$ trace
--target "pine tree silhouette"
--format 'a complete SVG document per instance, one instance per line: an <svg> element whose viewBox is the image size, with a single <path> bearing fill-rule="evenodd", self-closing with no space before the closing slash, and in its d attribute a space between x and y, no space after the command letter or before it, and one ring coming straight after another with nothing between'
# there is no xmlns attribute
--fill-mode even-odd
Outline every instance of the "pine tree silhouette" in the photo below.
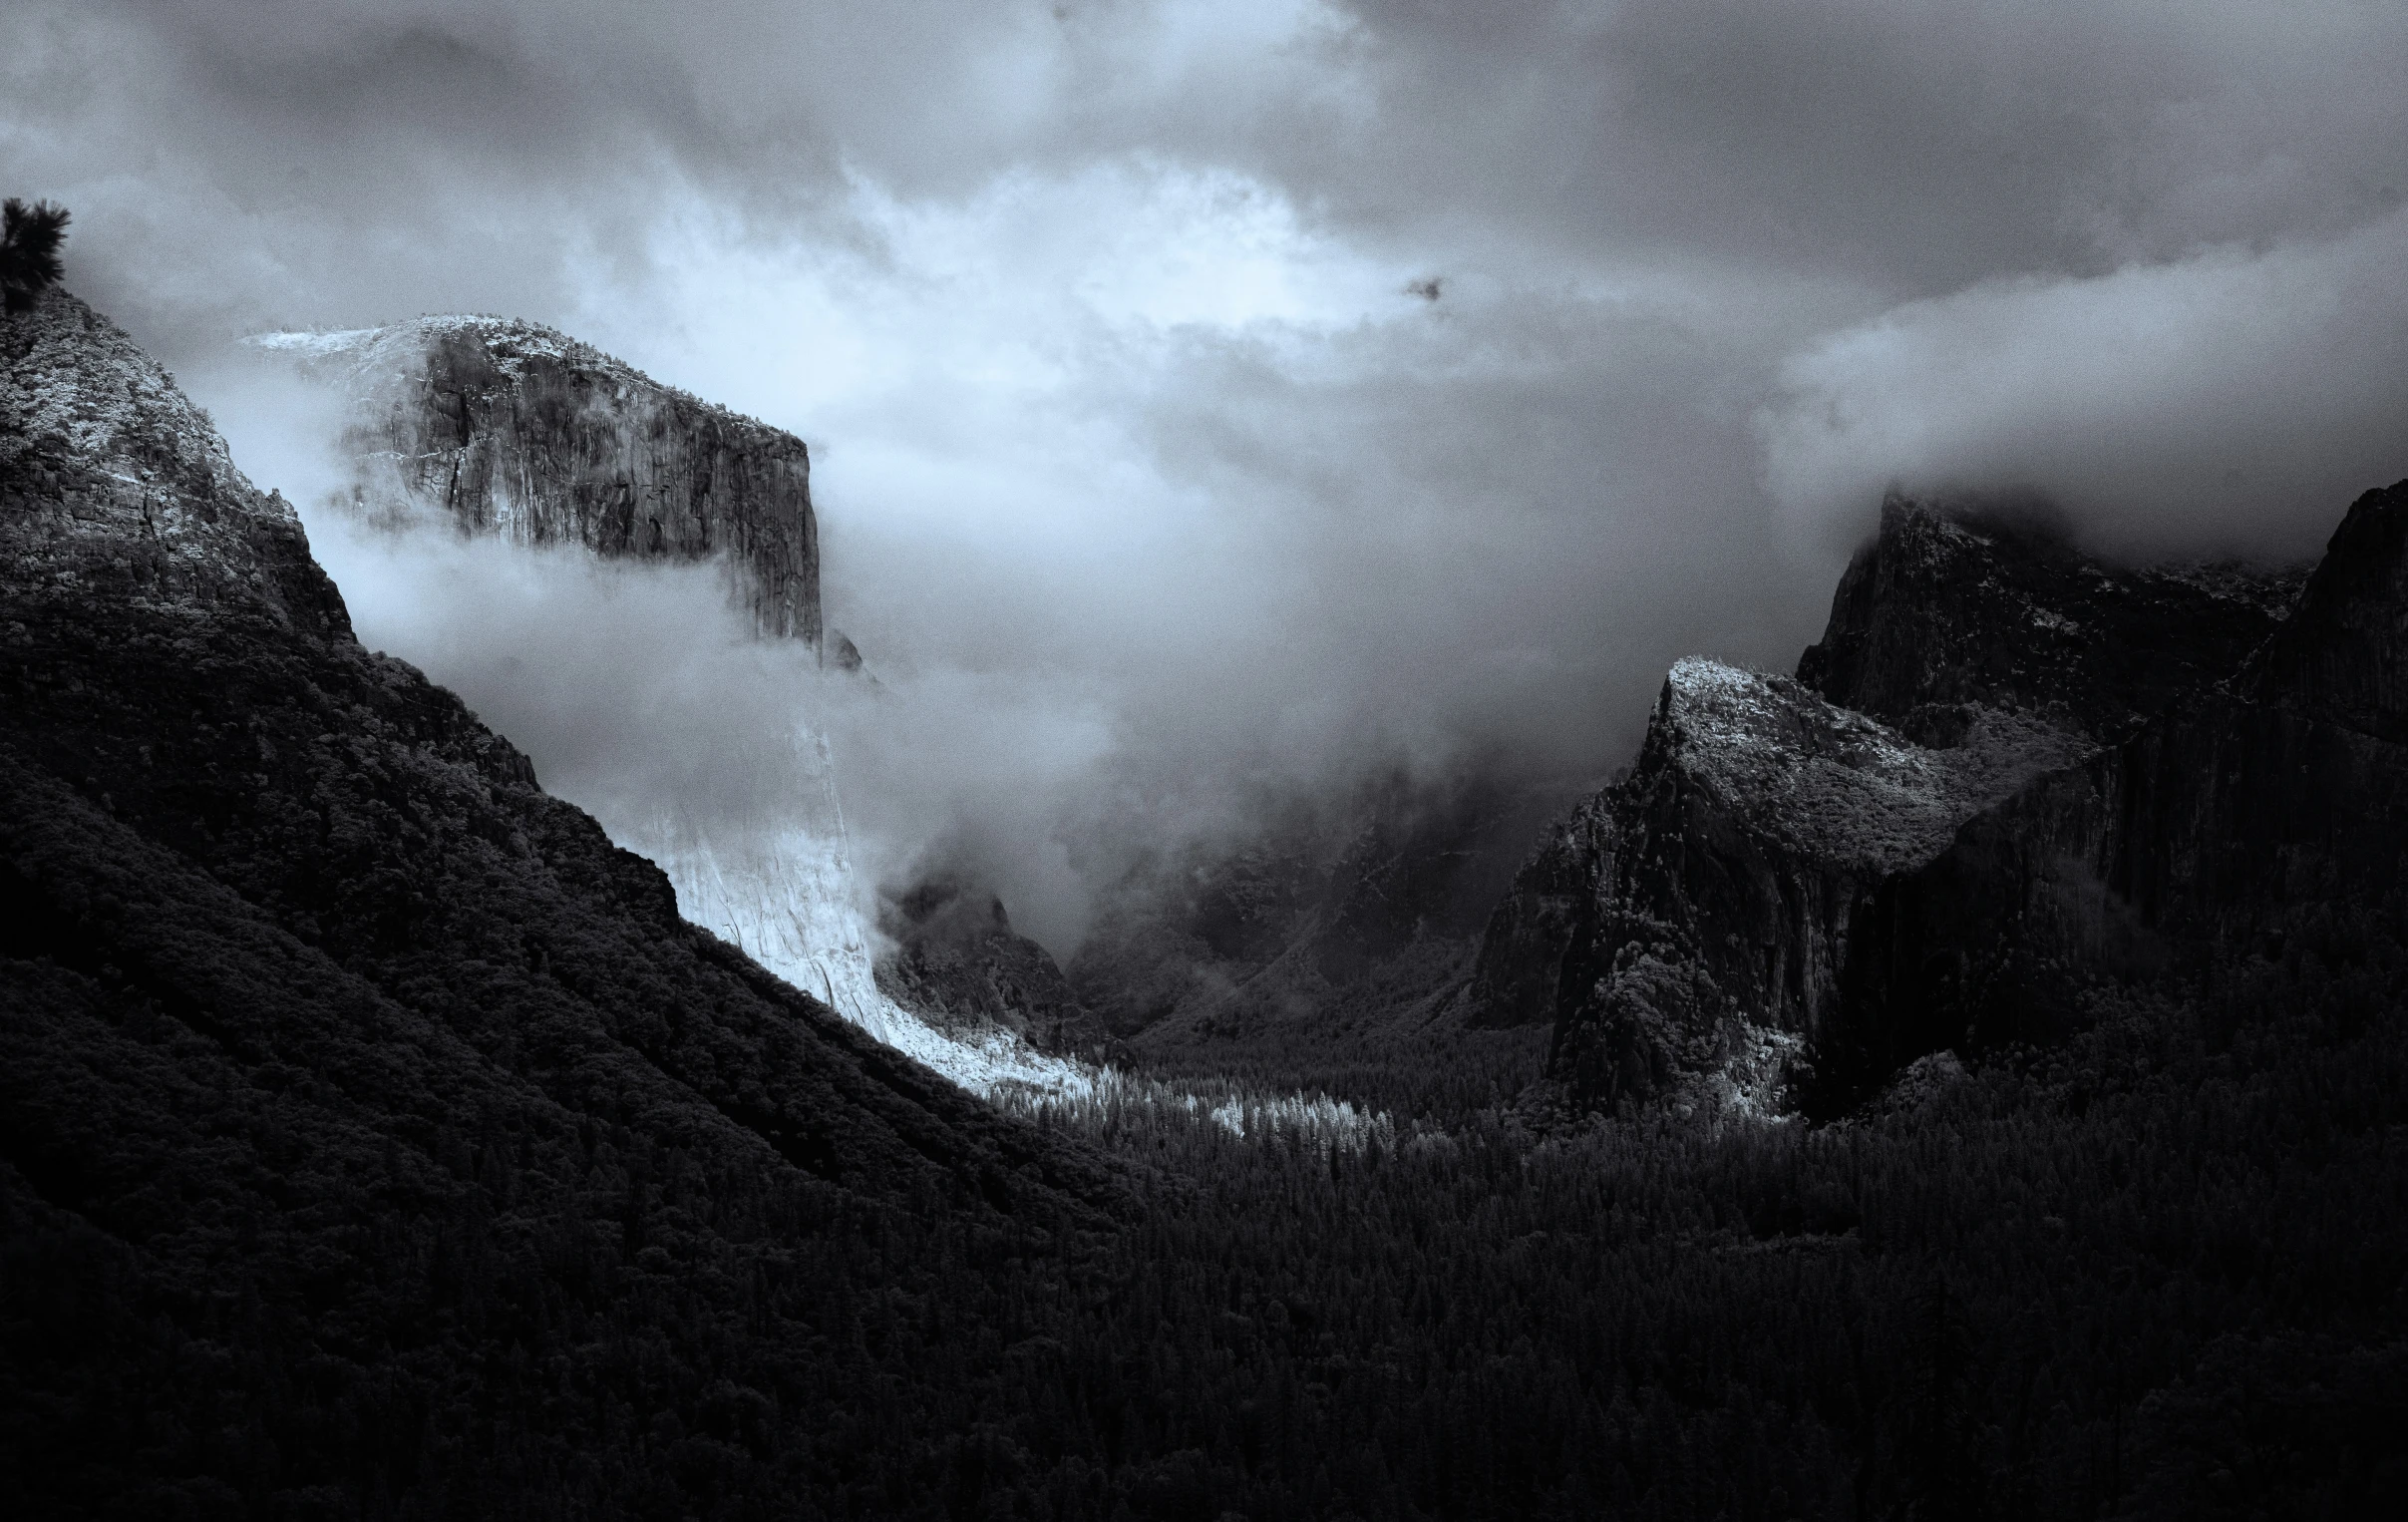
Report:
<svg viewBox="0 0 2408 1522"><path fill-rule="evenodd" d="M63 268L58 252L71 216L67 210L44 200L28 205L12 196L0 205L0 305L10 314L29 309L44 289L60 278Z"/></svg>

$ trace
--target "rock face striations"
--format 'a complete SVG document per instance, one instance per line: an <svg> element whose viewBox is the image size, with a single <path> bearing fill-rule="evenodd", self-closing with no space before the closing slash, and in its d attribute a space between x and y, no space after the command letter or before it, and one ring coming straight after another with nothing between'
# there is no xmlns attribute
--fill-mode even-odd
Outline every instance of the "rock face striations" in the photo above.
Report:
<svg viewBox="0 0 2408 1522"><path fill-rule="evenodd" d="M1763 1110L1789 1106L1796 1059L1837 1021L1853 912L1875 885L1937 856L1964 822L2032 778L2083 753L2080 737L2013 711L1982 710L1957 748L1926 749L1869 716L1833 705L1797 682L1691 658L1671 671L1631 776L1582 805L1543 848L1492 921L1475 977L1475 998L1489 1024L1554 1022L1549 1069L1585 1100L1651 1096L1688 1077L1711 1076L1723 1100Z"/></svg>
<svg viewBox="0 0 2408 1522"><path fill-rule="evenodd" d="M2235 956L2347 965L2408 943L2408 483L2364 496L2349 510L2287 619L2225 681L2179 693L2120 743L2041 779L1969 824L1937 859L1884 886L1860 912L1848 990L1850 1024L1821 1056L1824 1084L1839 1098L1867 1089L1902 1059L1946 1045L2049 1039L2080 1019L2083 988L2099 979L2201 978Z"/></svg>
<svg viewBox="0 0 2408 1522"><path fill-rule="evenodd" d="M345 441L361 462L356 497L369 512L438 511L472 534L496 533L528 545L576 544L602 555L697 561L725 556L740 598L764 636L822 641L820 563L807 448L800 439L659 384L605 354L536 323L450 315L334 334L279 334L256 342L292 354L341 383L354 405ZM831 654L848 659L849 641Z"/></svg>
<svg viewBox="0 0 2408 1522"><path fill-rule="evenodd" d="M1806 652L1795 681L1686 660L1670 674L1633 772L1559 823L1490 922L1470 992L1476 1021L1552 1025L1549 1079L1578 1108L1651 1100L1829 1112L1855 1103L1916 1057L1945 1048L2054 1036L2079 1018L2081 989L2099 979L2169 975L2298 918L2392 884L2401 858L2400 806L2384 729L2399 699L2397 491L2357 506L2302 595L2297 573L2233 568L2118 570L2087 560L2046 523L1969 515L1895 501L1841 582L1826 637Z"/></svg>

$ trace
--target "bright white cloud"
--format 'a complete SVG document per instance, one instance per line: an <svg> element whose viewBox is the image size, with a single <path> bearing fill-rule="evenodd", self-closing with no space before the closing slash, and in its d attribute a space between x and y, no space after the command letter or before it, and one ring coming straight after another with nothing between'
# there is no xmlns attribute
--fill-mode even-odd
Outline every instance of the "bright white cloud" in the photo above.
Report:
<svg viewBox="0 0 2408 1522"><path fill-rule="evenodd" d="M2299 555L2316 548L2352 495L2408 471L2408 213L2396 214L2335 239L2287 241L2261 250L2220 246L2172 263L2134 265L2090 279L1992 281L1946 297L1907 304L1814 343L1783 366L1784 395L1760 416L1771 489L1792 511L1856 521L1888 482L1918 490L2024 490L2048 495L2104 542L2136 553L2263 548Z"/></svg>

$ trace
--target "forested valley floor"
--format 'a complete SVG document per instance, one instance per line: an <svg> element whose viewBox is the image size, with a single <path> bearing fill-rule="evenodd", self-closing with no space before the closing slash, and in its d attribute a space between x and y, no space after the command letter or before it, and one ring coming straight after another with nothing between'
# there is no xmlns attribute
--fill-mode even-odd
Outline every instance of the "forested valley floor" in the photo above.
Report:
<svg viewBox="0 0 2408 1522"><path fill-rule="evenodd" d="M2403 959L2373 916L2276 958L2219 962L2182 995L2100 996L2092 1030L2058 1051L1998 1051L1910 1104L1835 1126L1620 1121L1540 1143L1495 1106L1427 1117L1392 1148L1337 1153L1132 1108L1065 1140L1098 1149L1143 1186L1133 1214L966 1209L932 1194L889 1207L730 1179L627 1131L587 1126L566 1148L497 1124L438 1143L454 1187L427 1193L432 1229L396 1235L367 1265L374 1293L330 1303L264 1217L230 1222L206 1282L164 1273L153 1256L51 1204L13 1167L5 1179L6 1465L15 1515L1225 1518L2348 1516L2370 1514L2408 1478L2397 1436L2408 1417L2408 1035L2398 1027ZM532 1215L525 1202L565 1173L581 1206Z"/></svg>

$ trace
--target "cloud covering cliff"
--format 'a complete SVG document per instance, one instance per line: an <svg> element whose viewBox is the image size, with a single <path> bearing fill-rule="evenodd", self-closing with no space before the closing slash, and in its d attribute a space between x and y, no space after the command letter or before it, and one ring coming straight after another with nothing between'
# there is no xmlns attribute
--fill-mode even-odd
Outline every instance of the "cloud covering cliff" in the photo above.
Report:
<svg viewBox="0 0 2408 1522"><path fill-rule="evenodd" d="M1024 876L1013 916L1060 944L1084 913L1070 815L1196 826L1227 806L1229 778L1323 782L1377 756L1436 768L1503 753L1523 772L1591 776L1622 759L1667 662L1688 650L1783 667L1819 624L1831 579L1888 482L2041 493L2121 551L2303 553L2355 489L2408 474L2408 107L2394 81L2408 16L2383 6L1743 4L921 3L874 7L28 2L0 22L0 180L75 208L68 282L113 310L230 419L249 397L210 368L237 332L468 309L535 317L812 441L834 623L860 637L897 693L897 818L949 820L957 838Z"/></svg>

